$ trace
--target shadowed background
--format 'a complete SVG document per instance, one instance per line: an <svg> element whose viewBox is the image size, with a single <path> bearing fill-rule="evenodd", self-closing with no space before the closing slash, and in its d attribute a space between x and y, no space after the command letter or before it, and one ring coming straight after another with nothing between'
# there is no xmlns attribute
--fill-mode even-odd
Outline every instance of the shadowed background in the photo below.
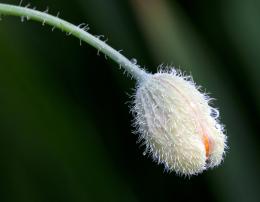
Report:
<svg viewBox="0 0 260 202"><path fill-rule="evenodd" d="M134 129L131 125L132 117L129 111L128 103L136 83L122 74L117 65L100 54L93 48L85 44L80 45L79 40L57 30L51 31L51 27L30 21L21 22L19 18L1 16L0 25L0 201L52 202L65 201L77 202L94 201L130 202L145 201L155 202L170 201L211 201L244 202L259 201L260 177L259 121L260 107L259 79L260 71L260 1L226 0L213 1L171 0L79 0L72 1L52 0L30 0L31 4L44 11L49 6L49 13L56 15L59 10L61 17L75 24L86 23L90 25L90 32L96 35L104 35L110 45L116 49L123 49L123 54L129 58L136 58L139 64L154 73L160 64L173 65L193 75L195 81L216 99L213 105L220 108L221 120L226 126L229 148L224 163L219 167L189 179L164 172L163 166L158 166L142 154L143 150L136 143L137 137L131 133ZM0 2L18 4L18 1L5 0ZM24 1L24 6L29 2Z"/></svg>

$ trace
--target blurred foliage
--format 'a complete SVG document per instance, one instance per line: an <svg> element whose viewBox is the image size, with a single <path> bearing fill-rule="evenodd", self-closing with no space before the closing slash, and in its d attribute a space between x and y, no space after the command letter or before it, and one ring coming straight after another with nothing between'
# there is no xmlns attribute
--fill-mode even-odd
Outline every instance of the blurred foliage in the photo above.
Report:
<svg viewBox="0 0 260 202"><path fill-rule="evenodd" d="M142 154L142 150L136 143L136 138L132 133L131 121L132 117L126 103L132 99L127 95L132 93L135 86L134 82L125 76L113 62L97 55L97 51L85 44L80 46L78 40L57 30L51 31L51 27L41 25L30 21L21 23L19 19L11 17L2 17L0 24L0 144L1 171L0 178L0 201L6 202L13 201L74 201L211 201L246 202L259 201L260 175L259 124L260 104L259 83L260 67L260 24L260 2L251 0L246 1L238 0L219 1L163 0L79 0L71 1L31 0L30 4L43 11L48 6L54 15L59 11L61 17L75 24L86 23L90 25L90 32L97 35L104 35L109 39L108 43L118 50L123 49L123 53L129 58L134 58L149 71L154 72L161 63L173 65L193 75L196 82L201 85L216 98L214 104L220 108L222 121L226 126L229 148L224 163L220 167L188 179L164 172L162 166L158 166ZM4 3L18 4L18 1L5 0Z"/></svg>

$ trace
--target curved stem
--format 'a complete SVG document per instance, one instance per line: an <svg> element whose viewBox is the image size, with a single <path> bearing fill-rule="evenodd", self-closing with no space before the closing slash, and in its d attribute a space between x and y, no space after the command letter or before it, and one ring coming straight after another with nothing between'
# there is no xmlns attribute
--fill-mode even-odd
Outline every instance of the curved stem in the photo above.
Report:
<svg viewBox="0 0 260 202"><path fill-rule="evenodd" d="M78 26L76 26L66 21L52 15L32 9L24 7L17 6L0 3L0 15L5 15L18 16L24 18L30 19L47 24L54 27L66 32L76 37L92 46L109 57L121 66L138 81L141 81L149 75L143 70L139 68L139 66L130 61L124 56L101 40L82 29Z"/></svg>

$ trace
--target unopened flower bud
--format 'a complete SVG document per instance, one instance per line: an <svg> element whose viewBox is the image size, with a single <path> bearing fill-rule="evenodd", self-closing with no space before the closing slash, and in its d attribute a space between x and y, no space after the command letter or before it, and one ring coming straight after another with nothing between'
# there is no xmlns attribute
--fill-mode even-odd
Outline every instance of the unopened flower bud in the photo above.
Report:
<svg viewBox="0 0 260 202"><path fill-rule="evenodd" d="M199 91L190 77L185 77L173 70L171 73L157 73L149 76L139 83L135 97L133 110L135 118L135 123L139 136L139 140L145 145L145 149L144 153L152 157L157 163L165 165L166 170L174 171L178 174L190 176L191 175L200 173L207 168L219 165L222 161L226 146L226 137L223 131L223 127L218 120L218 111L209 105L210 98Z"/></svg>

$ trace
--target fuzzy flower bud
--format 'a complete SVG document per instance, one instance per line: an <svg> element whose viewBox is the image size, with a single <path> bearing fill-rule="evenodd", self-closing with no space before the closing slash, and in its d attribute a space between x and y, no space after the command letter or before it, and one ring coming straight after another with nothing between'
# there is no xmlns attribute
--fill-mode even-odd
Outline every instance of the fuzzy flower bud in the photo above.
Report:
<svg viewBox="0 0 260 202"><path fill-rule="evenodd" d="M185 77L174 70L169 73L157 73L149 76L139 83L135 97L133 109L137 131L139 135L139 139L145 146L144 154L148 154L159 164L164 164L167 171L174 171L178 174L189 176L200 173L205 169L219 165L222 161L226 146L226 137L223 132L223 126L218 123L218 111L209 105L210 98L199 91L190 77Z"/></svg>

